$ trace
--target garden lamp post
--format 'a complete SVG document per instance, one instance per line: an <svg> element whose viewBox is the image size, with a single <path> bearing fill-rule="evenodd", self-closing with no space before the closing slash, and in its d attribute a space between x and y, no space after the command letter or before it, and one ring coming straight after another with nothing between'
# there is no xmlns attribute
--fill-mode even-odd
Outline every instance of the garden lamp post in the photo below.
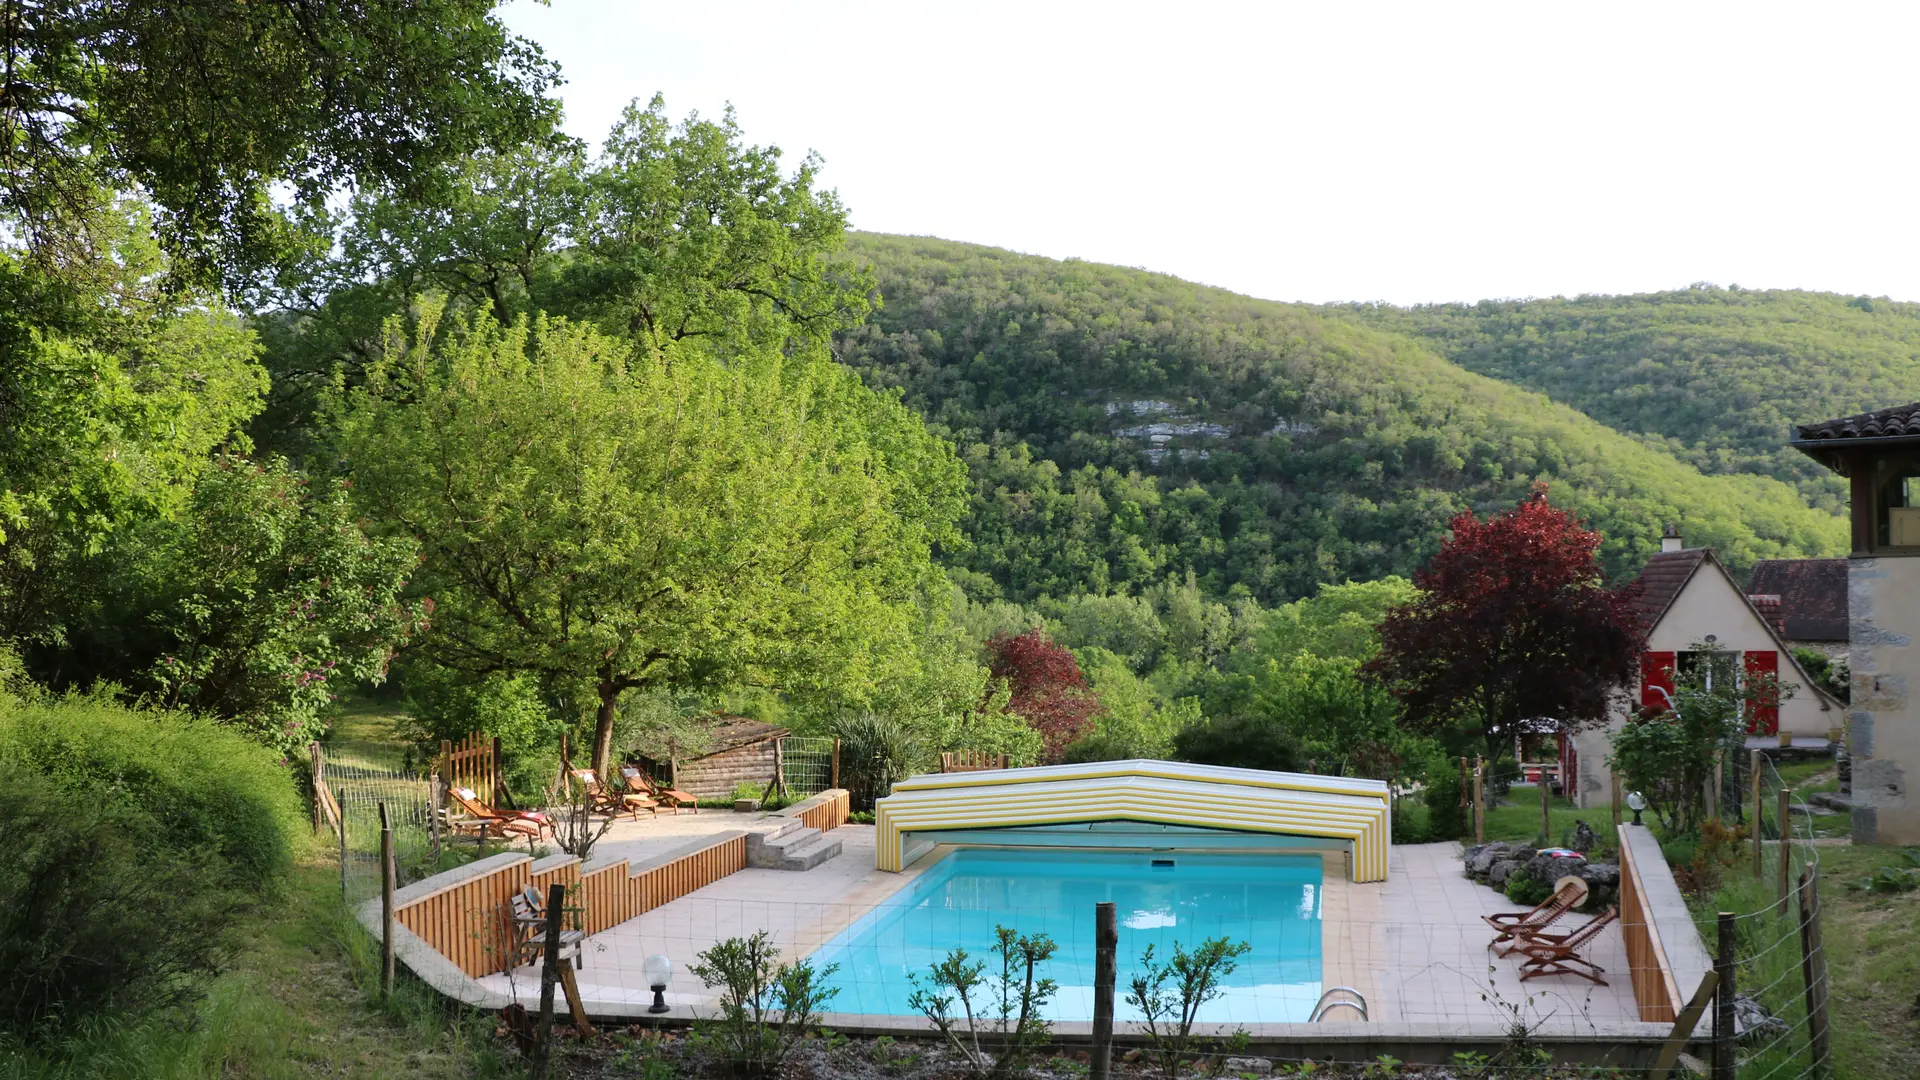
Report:
<svg viewBox="0 0 1920 1080"><path fill-rule="evenodd" d="M1637 826L1642 825L1641 815L1647 804L1640 792L1634 791L1628 794L1625 800L1626 804L1634 813L1632 824Z"/></svg>
<svg viewBox="0 0 1920 1080"><path fill-rule="evenodd" d="M673 974L673 965L670 959L661 953L650 956L643 962L642 969L648 986L652 989L654 997L648 1011L655 1014L669 1012L669 1006L663 996Z"/></svg>

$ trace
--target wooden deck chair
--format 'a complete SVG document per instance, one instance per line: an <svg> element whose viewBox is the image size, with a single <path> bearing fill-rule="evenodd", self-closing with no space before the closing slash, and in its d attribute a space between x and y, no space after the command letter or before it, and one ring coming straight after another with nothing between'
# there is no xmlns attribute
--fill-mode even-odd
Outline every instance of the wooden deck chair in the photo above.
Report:
<svg viewBox="0 0 1920 1080"><path fill-rule="evenodd" d="M545 900L534 886L528 884L510 897L510 910L516 946L515 966L538 959L544 951L546 939L546 921ZM574 969L583 967L582 946L585 935L582 930L562 928L559 945L563 960L571 950Z"/></svg>
<svg viewBox="0 0 1920 1080"><path fill-rule="evenodd" d="M448 794L457 807L479 825L484 833L498 836L517 835L538 839L554 831L552 823L545 814L531 811L499 811L483 803L472 789L461 787L448 787ZM458 826L459 822L449 822Z"/></svg>
<svg viewBox="0 0 1920 1080"><path fill-rule="evenodd" d="M657 815L657 804L649 797L631 792L617 793L610 790L600 781L593 769L573 768L569 772L584 788L587 796L589 813L602 813L617 817L626 814L637 820L639 811L643 809Z"/></svg>
<svg viewBox="0 0 1920 1080"><path fill-rule="evenodd" d="M644 792L654 800L673 809L676 815L681 808L689 808L698 813L697 799L692 794L660 784L644 771L635 766L628 765L621 768L622 777L629 791Z"/></svg>
<svg viewBox="0 0 1920 1080"><path fill-rule="evenodd" d="M1545 900L1526 912L1508 912L1483 915L1483 920L1499 933L1488 945L1497 955L1504 956L1513 951L1517 943L1554 924L1586 900L1589 890L1587 884L1580 877L1569 875L1557 881L1553 893Z"/></svg>
<svg viewBox="0 0 1920 1080"><path fill-rule="evenodd" d="M1615 906L1569 933L1539 934L1517 944L1513 950L1526 955L1520 977L1522 981L1543 976L1563 974L1575 975L1603 986L1609 985L1602 976L1604 969L1579 955L1603 929L1618 917L1618 910Z"/></svg>

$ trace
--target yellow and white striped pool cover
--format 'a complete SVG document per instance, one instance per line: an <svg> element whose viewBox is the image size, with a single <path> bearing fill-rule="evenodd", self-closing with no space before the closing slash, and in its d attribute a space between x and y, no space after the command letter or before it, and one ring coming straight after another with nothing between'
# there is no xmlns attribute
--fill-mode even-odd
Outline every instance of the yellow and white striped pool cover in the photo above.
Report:
<svg viewBox="0 0 1920 1080"><path fill-rule="evenodd" d="M891 795L876 801L877 869L901 871L907 832L1125 821L1343 840L1351 843L1351 879L1360 883L1386 880L1390 845L1390 789L1385 782L1152 760L1131 760L916 776L895 785Z"/></svg>

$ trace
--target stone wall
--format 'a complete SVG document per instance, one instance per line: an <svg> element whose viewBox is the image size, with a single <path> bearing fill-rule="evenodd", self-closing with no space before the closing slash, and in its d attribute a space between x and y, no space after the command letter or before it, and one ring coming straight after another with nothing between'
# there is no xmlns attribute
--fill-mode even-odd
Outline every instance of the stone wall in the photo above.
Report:
<svg viewBox="0 0 1920 1080"><path fill-rule="evenodd" d="M763 790L774 775L777 739L770 739L679 763L675 786L703 800L731 798L736 787L744 782Z"/></svg>
<svg viewBox="0 0 1920 1080"><path fill-rule="evenodd" d="M1920 557L1855 556L1850 560L1849 587L1851 697L1848 749L1851 758L1854 841L1902 845L1920 844L1920 801L1909 799L1907 768L1920 769L1920 702L1909 691L1920 678L1920 648L1913 643L1920 634Z"/></svg>

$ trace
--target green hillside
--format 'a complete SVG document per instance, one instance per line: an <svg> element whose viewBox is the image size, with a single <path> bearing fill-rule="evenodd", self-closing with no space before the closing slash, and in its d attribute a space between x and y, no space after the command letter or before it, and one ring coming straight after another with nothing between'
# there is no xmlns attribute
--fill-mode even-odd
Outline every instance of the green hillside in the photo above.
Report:
<svg viewBox="0 0 1920 1080"><path fill-rule="evenodd" d="M1189 572L1217 596L1242 591L1270 601L1305 595L1321 582L1409 573L1435 548L1452 513L1511 504L1537 479L1607 535L1606 560L1615 573L1626 573L1654 549L1663 522L1682 522L1690 539L1712 544L1736 567L1762 557L1831 554L1843 550L1843 523L1778 480L1749 475L1710 476L1547 397L1465 370L1416 341L1294 305L1261 301L1151 273L922 238L856 234L851 250L871 262L885 304L866 326L842 334L837 352L873 383L892 387L959 442L972 470L971 550L951 555L970 589L1019 599L1154 582Z"/></svg>
<svg viewBox="0 0 1920 1080"><path fill-rule="evenodd" d="M1920 400L1920 304L1796 291L1756 291L1703 286L1655 294L1436 305L1405 309L1372 304L1323 309L1334 316L1418 336L1451 360L1473 371L1540 391L1619 430L1635 435L1708 473L1751 473L1793 482L1811 502L1837 512L1846 498L1840 479L1785 445L1790 425Z"/></svg>

